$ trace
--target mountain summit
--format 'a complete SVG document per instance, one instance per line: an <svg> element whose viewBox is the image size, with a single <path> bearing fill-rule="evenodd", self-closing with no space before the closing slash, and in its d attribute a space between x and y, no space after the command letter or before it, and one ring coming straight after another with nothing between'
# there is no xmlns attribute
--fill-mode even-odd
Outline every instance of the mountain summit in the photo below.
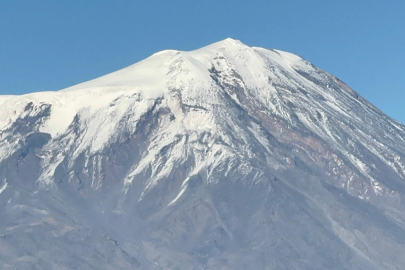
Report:
<svg viewBox="0 0 405 270"><path fill-rule="evenodd" d="M136 64L99 78L57 92L43 92L19 96L0 96L0 261L5 269L293 269L401 269L405 263L405 156L405 126L388 117L341 81L298 56L286 52L247 46L233 39L227 39L200 49L188 52L171 50L159 52Z"/></svg>

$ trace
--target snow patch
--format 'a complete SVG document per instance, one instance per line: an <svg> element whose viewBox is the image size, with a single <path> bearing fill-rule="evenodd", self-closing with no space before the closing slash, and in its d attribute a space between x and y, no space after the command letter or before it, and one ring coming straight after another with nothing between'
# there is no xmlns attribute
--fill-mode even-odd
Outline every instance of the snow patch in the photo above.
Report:
<svg viewBox="0 0 405 270"><path fill-rule="evenodd" d="M3 181L3 184L1 188L0 189L0 194L7 188L8 184L5 178Z"/></svg>

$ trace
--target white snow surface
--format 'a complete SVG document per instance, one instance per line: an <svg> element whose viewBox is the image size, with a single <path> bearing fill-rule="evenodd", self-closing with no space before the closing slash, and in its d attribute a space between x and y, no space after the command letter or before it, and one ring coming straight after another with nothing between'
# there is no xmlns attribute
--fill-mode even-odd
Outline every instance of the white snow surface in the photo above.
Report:
<svg viewBox="0 0 405 270"><path fill-rule="evenodd" d="M50 134L53 139L64 136L66 144L64 151L69 149L67 129L78 115L83 127L72 160L86 151L87 157L101 150L117 132L121 128L120 123L125 116L130 116L130 121L125 125L133 133L141 116L151 108L157 99L162 99L163 104L174 114L176 120L164 126L156 135L156 140L152 141L147 154L125 179L126 186L152 162L159 164L156 155L163 145L169 144L175 140L176 134L209 131L234 147L233 142L223 129L223 122L231 124L233 116L228 113L220 86L213 80L211 72L215 71L224 84L237 86L244 91L249 101L262 113L284 119L294 125L294 114L305 128L332 144L344 154L346 145L342 145L329 122L330 119L339 118L342 122L360 125L371 131L374 127L358 115L350 113L353 107L360 108L370 114L377 114L373 106L352 97L353 91L332 76L328 75L297 55L281 51L246 46L239 41L228 38L200 49L188 52L172 50L159 52L140 62L102 77L58 91L41 92L18 96L0 96L0 130L7 130L17 119L29 114L35 115L40 110L42 105L51 105L50 115L37 127L38 131ZM187 147L182 144L164 165L164 170L152 175L147 187L153 187L157 180L170 172L177 161L185 158ZM50 154L43 153L43 173L39 180L44 183L51 183L56 166L64 159L62 153L55 157ZM358 142L368 141L367 146L373 152L385 151L391 156L395 156L390 147L378 146L378 151L372 148L377 144L361 134L368 134L367 129L356 134ZM10 141L0 141L0 160L9 155L18 144L18 137ZM270 147L256 129L249 129L261 144L270 152ZM248 144L247 135L234 124L232 131ZM215 163L215 159L202 161L195 165L202 168ZM229 92L231 99L237 104L243 106L237 94ZM388 131L383 134L377 134L381 142L393 135ZM25 112L28 103L33 103L33 112ZM249 158L255 154L249 149L242 149ZM339 92L334 86L323 85L335 81L339 86ZM99 187L99 177L94 176L94 186ZM355 165L360 158L352 156L350 159ZM192 106L193 110L185 111L182 106ZM392 128L397 130L402 128L391 122ZM364 175L369 172L356 165ZM394 164L394 161L384 160L385 164ZM52 139L47 149L53 149ZM316 120L317 113L321 119ZM287 105L288 101L295 106ZM207 158L213 155L209 152Z"/></svg>
<svg viewBox="0 0 405 270"><path fill-rule="evenodd" d="M257 48L251 48L234 39L227 39L194 51L186 52L171 50L164 51L154 54L146 59L128 67L96 79L73 86L60 91L39 92L20 96L0 96L0 129L4 129L23 113L25 106L30 102L37 104L52 104L51 115L39 130L49 134L53 137L63 134L77 113L85 111L89 118L99 115L108 110L111 102L116 99L123 96L129 96L135 93L141 94L143 99L147 100L169 95L171 90L176 89L182 92L183 102L193 105L202 105L207 102L214 104L220 102L215 98L216 94L209 72L215 57L224 57L228 65L239 71L247 86L257 90L259 95L266 97L268 93L259 93L266 87L270 73L266 68L266 60L258 52L265 55L269 59L286 69L290 69L297 65L306 66L302 59L292 54L277 51L273 51ZM88 130L88 137L94 137L100 136L100 128L95 126L92 130ZM113 128L103 128L103 137L109 137L114 130ZM120 106L125 107L131 103L120 102ZM121 107L121 112L127 109ZM207 124L200 121L200 125Z"/></svg>

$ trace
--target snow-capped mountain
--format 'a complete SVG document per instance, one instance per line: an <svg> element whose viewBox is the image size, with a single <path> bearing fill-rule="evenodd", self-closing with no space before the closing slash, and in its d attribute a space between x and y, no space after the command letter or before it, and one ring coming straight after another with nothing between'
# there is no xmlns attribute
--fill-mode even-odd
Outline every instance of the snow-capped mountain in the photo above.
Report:
<svg viewBox="0 0 405 270"><path fill-rule="evenodd" d="M228 39L194 51L162 51L136 64L97 79L55 92L43 92L19 96L0 96L0 259L3 269L310 269L402 269L405 261L405 126L388 117L341 81L298 56L286 52L247 46L237 40Z"/></svg>

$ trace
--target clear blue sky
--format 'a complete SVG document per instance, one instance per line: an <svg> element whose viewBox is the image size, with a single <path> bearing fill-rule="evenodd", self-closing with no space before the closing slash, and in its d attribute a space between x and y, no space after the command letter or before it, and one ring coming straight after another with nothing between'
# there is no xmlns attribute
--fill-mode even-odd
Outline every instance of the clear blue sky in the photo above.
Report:
<svg viewBox="0 0 405 270"><path fill-rule="evenodd" d="M405 0L341 0L337 1L313 0L275 0L257 1L228 0L172 1L82 0L57 1L53 0L1 0L0 5L0 94L22 94L30 92L61 89L111 72L137 62L158 51L166 49L192 50L229 37L240 40L247 45L284 50L298 54L323 69L337 76L367 99L393 118L405 123Z"/></svg>

